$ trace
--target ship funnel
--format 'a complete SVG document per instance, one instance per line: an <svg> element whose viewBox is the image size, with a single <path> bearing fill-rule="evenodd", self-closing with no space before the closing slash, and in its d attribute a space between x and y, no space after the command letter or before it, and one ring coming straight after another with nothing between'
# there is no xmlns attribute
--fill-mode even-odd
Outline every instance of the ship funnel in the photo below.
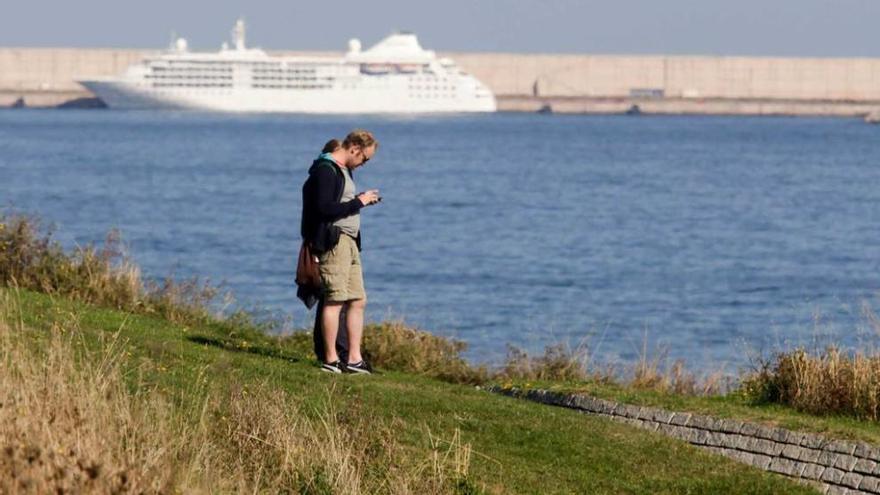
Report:
<svg viewBox="0 0 880 495"><path fill-rule="evenodd" d="M348 49L349 53L358 53L361 51L362 45L361 47L361 42L357 39L353 39L355 38L349 40L348 45Z"/></svg>
<svg viewBox="0 0 880 495"><path fill-rule="evenodd" d="M236 51L237 50L245 50L245 25L244 20L240 18L237 20L232 32L232 36Z"/></svg>

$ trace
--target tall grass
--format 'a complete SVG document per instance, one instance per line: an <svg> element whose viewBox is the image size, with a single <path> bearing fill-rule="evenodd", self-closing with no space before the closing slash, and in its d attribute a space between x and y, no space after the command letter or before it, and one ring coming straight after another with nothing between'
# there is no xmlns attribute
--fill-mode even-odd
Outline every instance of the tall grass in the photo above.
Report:
<svg viewBox="0 0 880 495"><path fill-rule="evenodd" d="M757 403L777 403L789 405L799 410L815 414L829 414L848 415L876 421L880 418L880 355L867 355L861 352L847 353L836 347L829 347L822 351L810 353L802 347L789 352L776 354L772 359L762 362L757 370L744 378L740 389L744 396Z"/></svg>
<svg viewBox="0 0 880 495"><path fill-rule="evenodd" d="M186 407L142 379L125 375L125 355L118 335L108 337L98 351L88 351L74 322L41 334L0 317L0 493L312 493L316 494L407 493L460 493L474 490L467 479L470 449L455 438L442 443L426 432L429 455L415 458L395 441L393 425L357 414L339 414L330 399L308 409L291 396L268 387L214 386L200 384L185 392L199 398ZM33 345L36 339L44 339L44 345Z"/></svg>
<svg viewBox="0 0 880 495"><path fill-rule="evenodd" d="M157 282L143 280L139 267L125 254L119 231L110 231L101 247L90 245L76 248L72 253L66 253L57 241L53 240L51 230L41 228L40 221L28 216L3 214L0 218L0 285L25 288L62 296L92 304L98 304L128 311L160 315L175 322L211 320L210 304L218 295L218 289L197 279L177 282L170 278Z"/></svg>

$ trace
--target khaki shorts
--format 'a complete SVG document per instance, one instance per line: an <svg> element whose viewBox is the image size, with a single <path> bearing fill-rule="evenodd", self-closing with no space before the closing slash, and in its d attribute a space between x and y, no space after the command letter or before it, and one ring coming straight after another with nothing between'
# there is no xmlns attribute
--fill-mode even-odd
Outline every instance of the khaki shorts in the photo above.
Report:
<svg viewBox="0 0 880 495"><path fill-rule="evenodd" d="M361 262L359 252L355 240L347 234L340 234L338 243L333 249L321 255L319 266L320 273L325 292L326 301L339 302L361 299L366 297L364 286Z"/></svg>

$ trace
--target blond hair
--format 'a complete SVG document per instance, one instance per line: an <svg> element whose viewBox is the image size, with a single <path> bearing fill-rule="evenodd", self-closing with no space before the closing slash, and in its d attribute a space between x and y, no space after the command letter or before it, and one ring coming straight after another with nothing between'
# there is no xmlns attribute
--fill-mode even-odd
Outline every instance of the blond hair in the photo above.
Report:
<svg viewBox="0 0 880 495"><path fill-rule="evenodd" d="M378 142L370 131L360 129L355 129L347 135L342 144L343 148L348 149L354 146L358 146L364 149L374 146L378 149Z"/></svg>

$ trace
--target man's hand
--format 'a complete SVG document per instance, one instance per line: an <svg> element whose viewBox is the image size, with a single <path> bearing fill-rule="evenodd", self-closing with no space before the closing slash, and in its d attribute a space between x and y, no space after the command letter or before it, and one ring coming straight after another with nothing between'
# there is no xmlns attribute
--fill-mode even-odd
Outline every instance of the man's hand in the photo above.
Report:
<svg viewBox="0 0 880 495"><path fill-rule="evenodd" d="M358 199L361 201L364 206L368 206L377 203L379 200L379 190L369 190L358 195Z"/></svg>

